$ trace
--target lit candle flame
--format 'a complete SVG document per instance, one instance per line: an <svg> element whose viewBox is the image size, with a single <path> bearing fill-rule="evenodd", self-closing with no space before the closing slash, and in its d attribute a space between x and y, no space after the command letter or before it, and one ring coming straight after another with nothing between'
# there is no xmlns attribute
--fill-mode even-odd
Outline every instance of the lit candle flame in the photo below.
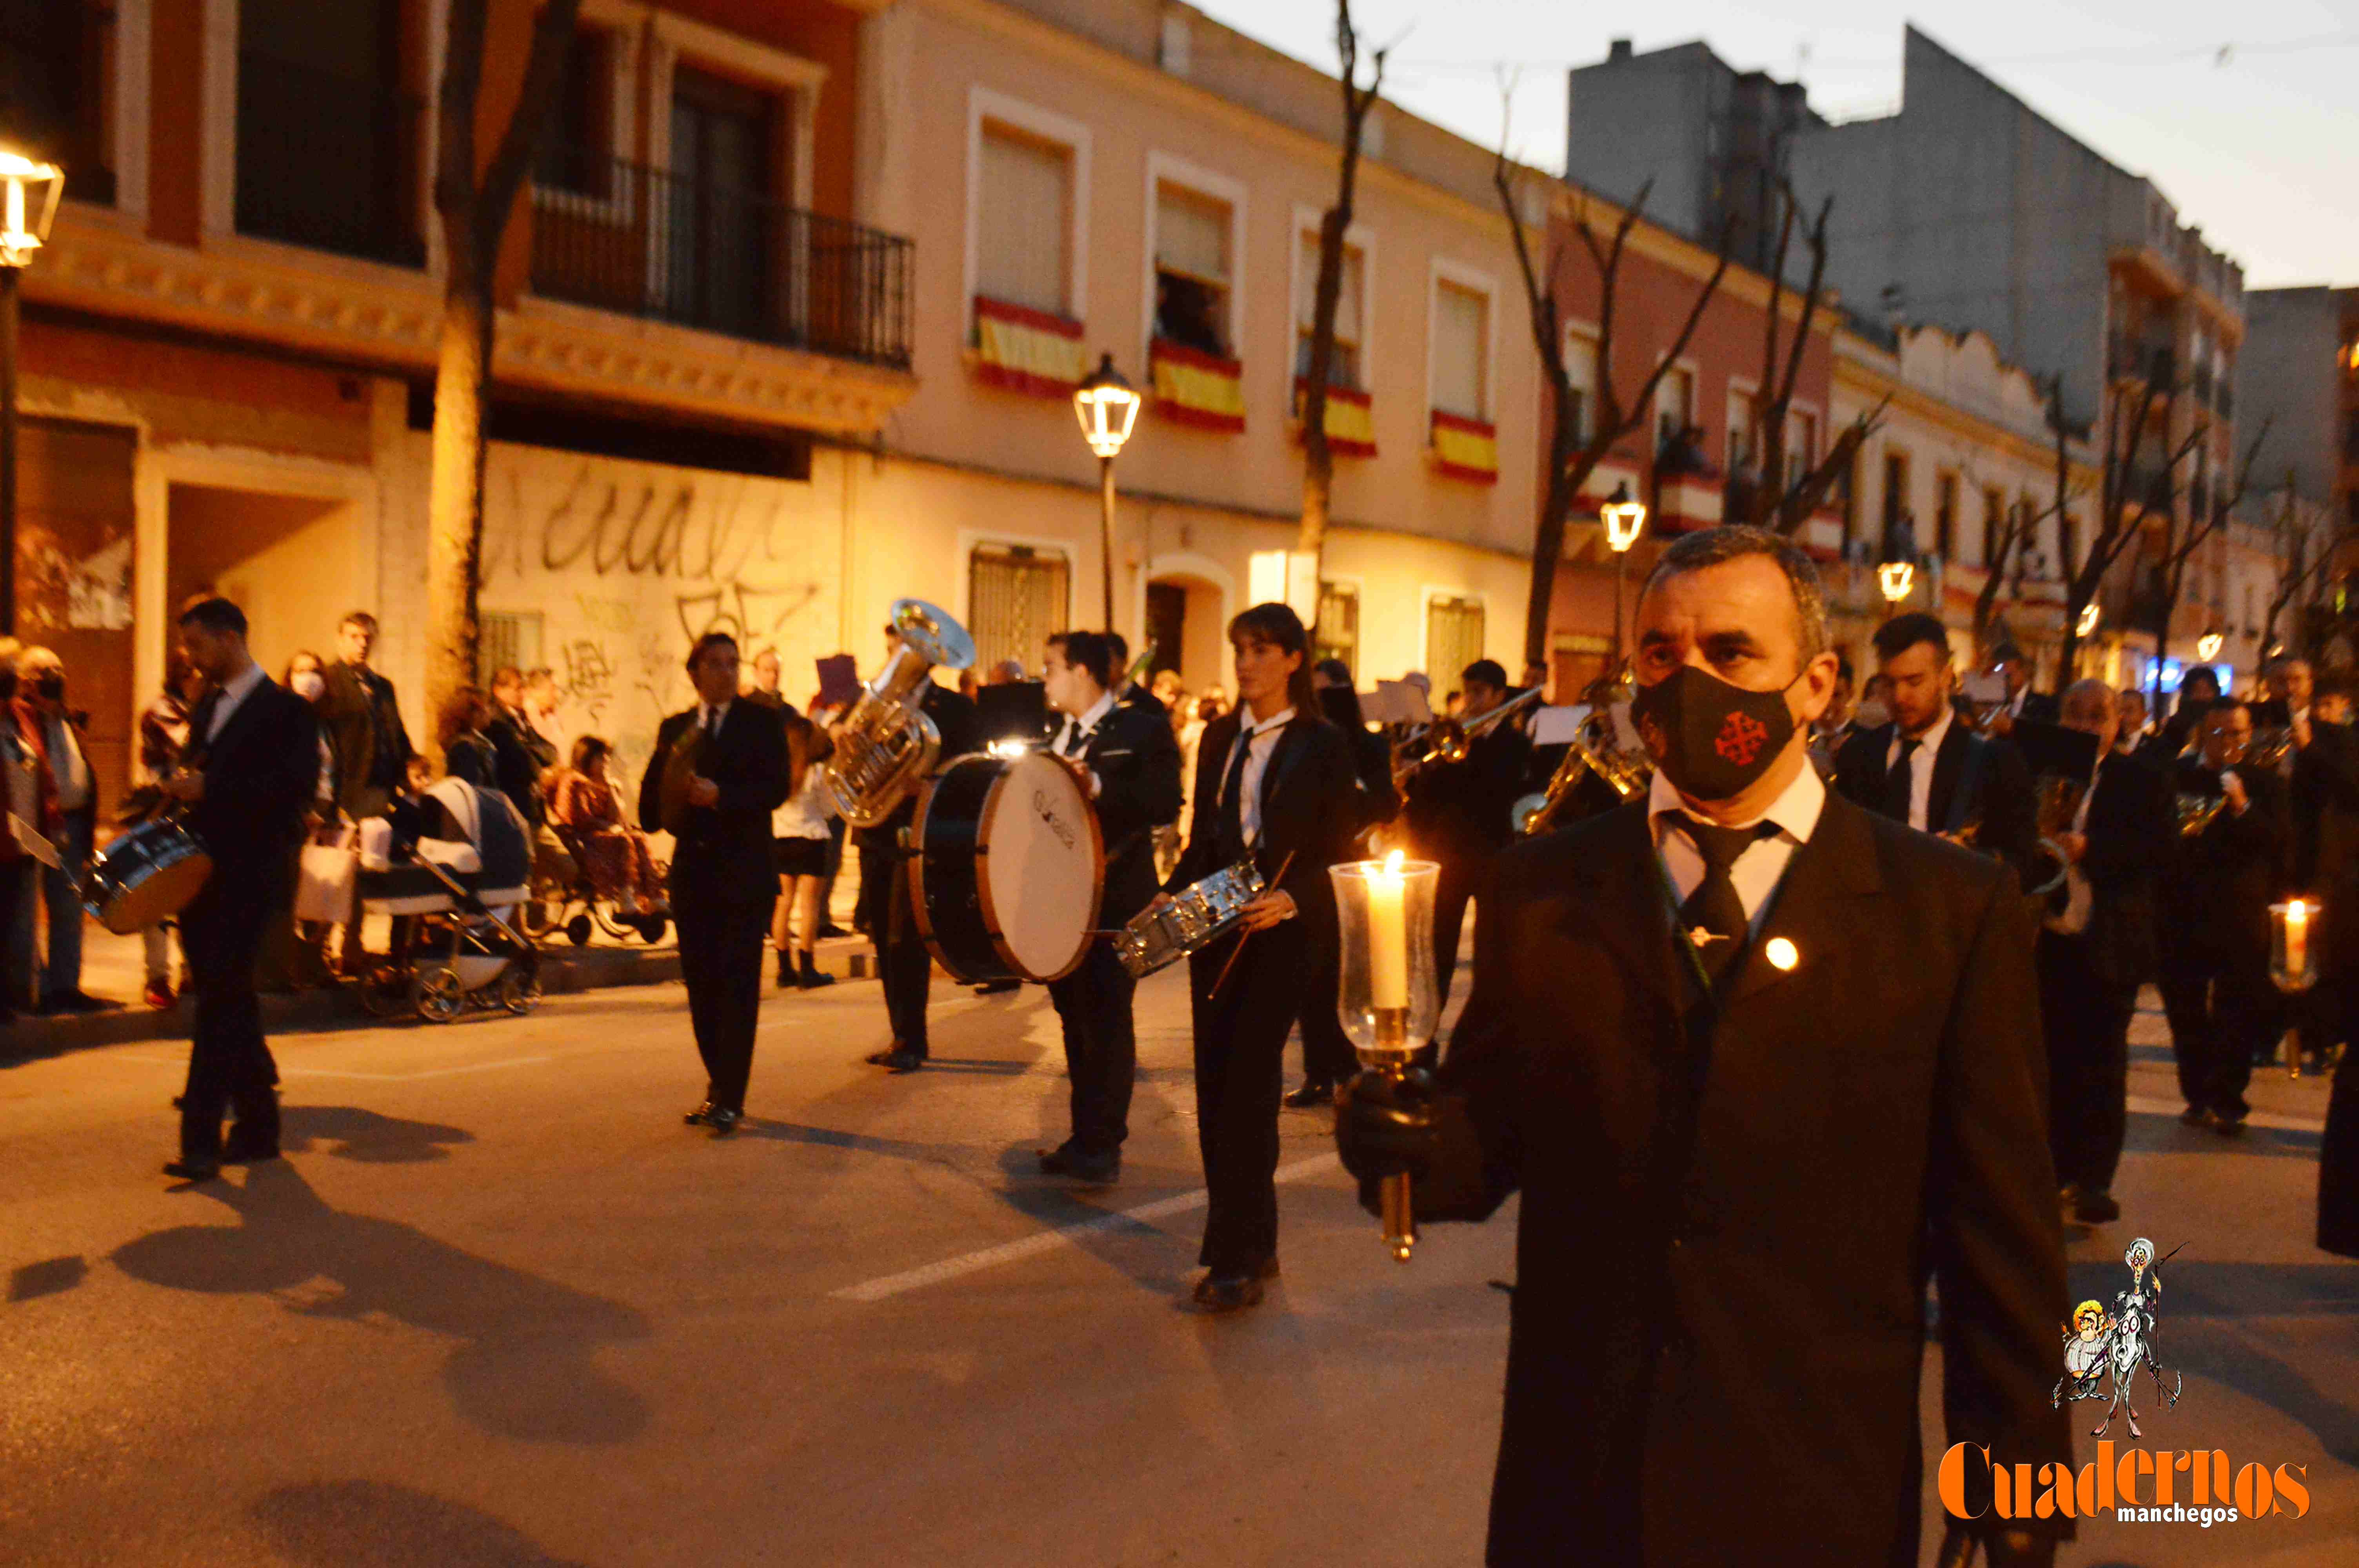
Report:
<svg viewBox="0 0 2359 1568"><path fill-rule="evenodd" d="M1388 853L1383 864L1384 873L1390 876L1399 876L1404 860L1404 852L1397 847Z"/></svg>

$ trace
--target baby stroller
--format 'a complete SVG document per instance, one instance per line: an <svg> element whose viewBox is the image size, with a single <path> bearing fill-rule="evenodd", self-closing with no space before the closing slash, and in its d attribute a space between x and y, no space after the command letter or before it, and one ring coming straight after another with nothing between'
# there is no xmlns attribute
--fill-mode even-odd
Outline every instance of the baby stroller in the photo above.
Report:
<svg viewBox="0 0 2359 1568"><path fill-rule="evenodd" d="M518 928L517 911L527 899L531 863L530 841L523 820L505 795L479 790L457 778L444 778L430 787L424 801L427 832L412 846L397 844L389 821L376 817L362 823L359 890L365 912L408 919L408 935L395 943L392 960L364 981L363 1004L380 1018L409 1012L431 1022L449 1022L469 1008L528 1014L541 1000L540 951Z"/></svg>

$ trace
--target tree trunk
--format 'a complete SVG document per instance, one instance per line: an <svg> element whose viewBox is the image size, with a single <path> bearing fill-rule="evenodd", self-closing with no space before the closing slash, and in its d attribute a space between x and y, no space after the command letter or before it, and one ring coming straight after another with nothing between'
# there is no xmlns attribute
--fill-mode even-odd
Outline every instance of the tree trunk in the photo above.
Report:
<svg viewBox="0 0 2359 1568"><path fill-rule="evenodd" d="M1526 664L1549 667L1549 646L1552 598L1573 501L1594 464L1576 462L1579 454L1572 450L1569 421L1560 417L1552 420L1550 464L1541 511L1535 529L1527 611Z"/></svg>
<svg viewBox="0 0 2359 1568"><path fill-rule="evenodd" d="M493 322L488 268L454 266L445 298L436 386L428 521L428 630L424 697L428 716L438 715L451 692L478 679L478 604L485 457L484 419Z"/></svg>

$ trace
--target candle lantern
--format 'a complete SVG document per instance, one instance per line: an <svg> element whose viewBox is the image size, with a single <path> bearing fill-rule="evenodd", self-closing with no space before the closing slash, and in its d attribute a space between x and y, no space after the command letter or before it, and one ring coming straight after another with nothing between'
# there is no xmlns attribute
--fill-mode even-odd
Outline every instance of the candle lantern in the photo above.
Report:
<svg viewBox="0 0 2359 1568"><path fill-rule="evenodd" d="M1329 869L1338 904L1341 974L1337 1004L1341 1025L1353 1044L1364 1070L1352 1092L1385 1093L1397 1087L1438 1026L1440 1011L1433 936L1434 910L1439 865L1429 861L1406 861L1396 849L1385 860L1343 863ZM1408 1177L1397 1174L1383 1184L1382 1204L1385 1240L1397 1260L1407 1261L1416 1238Z"/></svg>
<svg viewBox="0 0 2359 1568"><path fill-rule="evenodd" d="M2288 993L2302 993L2317 982L2317 922L2320 911L2318 904L2299 898L2269 905L2271 927L2270 977L2278 989ZM2287 1048L2290 1076L2300 1076L2300 1050L2289 1043Z"/></svg>

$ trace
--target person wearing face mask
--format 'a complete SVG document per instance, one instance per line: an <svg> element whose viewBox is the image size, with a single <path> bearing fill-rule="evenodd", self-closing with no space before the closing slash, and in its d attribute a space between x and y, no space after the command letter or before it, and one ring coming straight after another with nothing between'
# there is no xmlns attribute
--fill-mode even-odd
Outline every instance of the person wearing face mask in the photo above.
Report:
<svg viewBox="0 0 2359 1568"><path fill-rule="evenodd" d="M37 1009L43 1013L80 1013L112 1010L120 1004L91 996L81 989L83 925L80 881L93 851L98 802L97 780L88 755L84 729L87 716L68 709L65 666L53 649L27 647L17 660L18 686L16 702L19 732L29 743L46 776L43 833L55 847L61 865L43 866L37 885L48 916L47 952L40 974ZM30 906L21 911L20 919L30 920Z"/></svg>
<svg viewBox="0 0 2359 1568"><path fill-rule="evenodd" d="M2043 1125L2043 1072L2028 913L2011 869L1861 807L1823 785L1804 757L1808 729L1830 701L1835 671L1816 568L1790 540L1734 526L1681 536L1664 550L1637 600L1635 720L1658 764L1647 796L1507 850L1478 910L1473 991L1438 1072L1380 1092L1353 1085L1338 1112L1338 1148L1372 1208L1378 1179L1407 1173L1419 1220L1482 1220L1520 1191L1518 1263L1487 1559L1494 1568L1554 1567L1575 1540L1589 1568L1805 1560L1818 1568L1878 1568L1918 1557L1919 1393L1928 1273L1939 1284L1948 1444L1977 1444L1995 1465L2066 1464L2069 1422L2050 1402L2056 1325L2068 1315L2065 1263ZM1995 1568L2049 1563L2070 1519L2001 1520L1986 1509L1967 1523ZM1710 1508L1695 1503L1695 1477L1719 1477Z"/></svg>
<svg viewBox="0 0 2359 1568"><path fill-rule="evenodd" d="M1048 702L1061 719L1049 749L1079 771L1099 822L1104 855L1103 890L1098 925L1110 930L1125 926L1158 894L1153 827L1178 811L1180 793L1179 748L1161 708L1119 703L1111 688L1116 670L1109 638L1089 632L1067 632L1048 638L1044 681ZM1093 941L1074 972L1047 986L1061 1026L1070 1085L1071 1136L1039 1156L1042 1172L1100 1185L1118 1179L1136 1065L1133 1000L1136 983L1107 940Z"/></svg>

